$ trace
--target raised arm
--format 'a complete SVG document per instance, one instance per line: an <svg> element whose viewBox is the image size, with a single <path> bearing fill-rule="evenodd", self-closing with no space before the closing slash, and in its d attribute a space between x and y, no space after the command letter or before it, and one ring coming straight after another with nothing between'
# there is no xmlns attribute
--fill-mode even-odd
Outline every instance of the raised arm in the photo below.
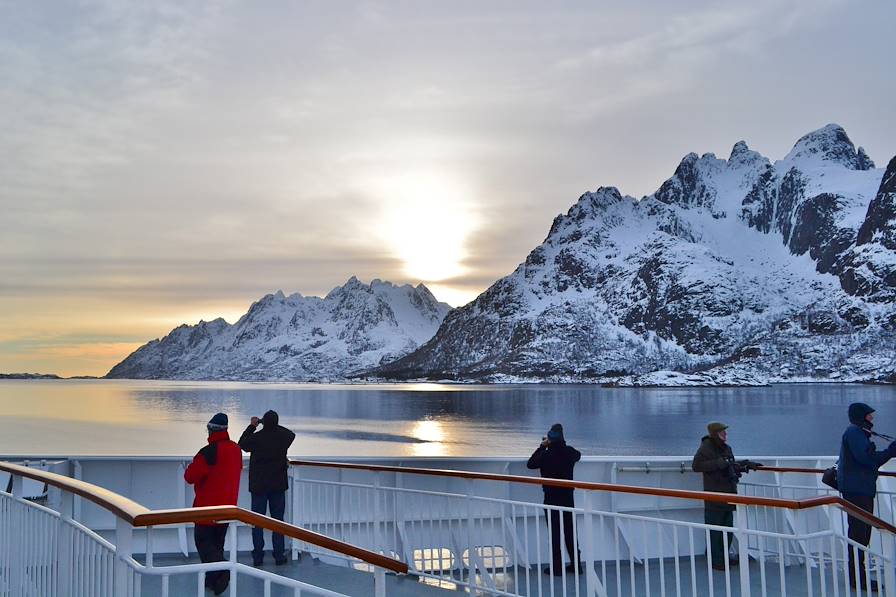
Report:
<svg viewBox="0 0 896 597"><path fill-rule="evenodd" d="M533 453L530 457L527 463L527 469L537 469L541 468L542 462L546 453L547 453L547 448L544 446L539 446Z"/></svg>
<svg viewBox="0 0 896 597"><path fill-rule="evenodd" d="M896 452L896 442L892 443L883 451L877 451L873 443L868 439L863 431L857 427L850 427L843 436L848 448L856 461L867 467L877 469L893 457Z"/></svg>
<svg viewBox="0 0 896 597"><path fill-rule="evenodd" d="M256 426L250 424L242 434L238 442L241 449L246 452L250 452L253 450L255 443L255 434Z"/></svg>

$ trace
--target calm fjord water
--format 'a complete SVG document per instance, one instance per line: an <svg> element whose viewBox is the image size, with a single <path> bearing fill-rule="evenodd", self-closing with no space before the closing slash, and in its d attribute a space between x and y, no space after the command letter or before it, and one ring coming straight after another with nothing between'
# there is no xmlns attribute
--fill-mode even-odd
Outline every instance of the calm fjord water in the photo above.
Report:
<svg viewBox="0 0 896 597"><path fill-rule="evenodd" d="M205 424L214 412L225 411L230 417L231 435L236 439L252 417L272 408L280 413L281 422L299 435L290 454L313 456L528 456L552 423L563 422L568 441L587 455L689 455L694 452L709 420L723 420L731 426L729 439L737 453L745 455L829 455L837 452L849 402L865 401L877 409L876 427L885 433L896 434L896 387L852 385L786 385L758 388L617 389L578 385L463 386L430 384L374 385L369 386L95 380L45 380L37 381L0 381L0 454L91 455L192 455L205 440Z"/></svg>

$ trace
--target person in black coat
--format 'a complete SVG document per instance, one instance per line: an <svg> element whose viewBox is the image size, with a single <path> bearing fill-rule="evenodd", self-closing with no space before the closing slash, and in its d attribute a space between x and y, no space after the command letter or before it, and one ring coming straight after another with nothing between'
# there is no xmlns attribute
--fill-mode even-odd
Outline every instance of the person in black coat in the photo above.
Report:
<svg viewBox="0 0 896 597"><path fill-rule="evenodd" d="M552 426L546 436L527 462L527 469L540 469L541 477L572 480L575 463L581 459L581 452L566 444L562 425L558 423ZM563 511L563 536L566 550L571 562L566 566L566 571L582 573L583 569L573 527L573 512ZM560 511L553 509L546 509L551 538L553 565L553 574L560 577L563 573L561 546ZM570 488L555 487L543 485L544 505L574 507L574 490ZM551 574L551 567L543 569L545 574Z"/></svg>
<svg viewBox="0 0 896 597"><path fill-rule="evenodd" d="M692 462L692 470L702 473L704 491L736 494L740 476L763 465L747 460L736 461L731 448L727 441L727 432L728 426L720 422L712 422L707 425L708 435L704 436ZM705 501L704 519L706 524L732 527L735 508L734 504ZM710 544L709 548L712 565L715 570L726 570L724 543L722 531L710 531ZM729 565L737 565L737 559L729 559ZM731 535L728 533L728 547L731 548Z"/></svg>
<svg viewBox="0 0 896 597"><path fill-rule="evenodd" d="M253 511L265 515L269 507L271 517L280 520L284 520L285 508L285 495L288 488L288 464L287 452L295 438L295 433L279 425L279 416L274 410L268 410L259 421L258 417L252 417L251 422L240 438L239 445L243 451L250 452L249 481L249 490L251 494L251 507ZM258 566L263 563L264 546L263 529L253 527L253 565ZM274 532L272 536L274 561L278 565L287 563L283 535ZM260 421L263 426L261 430L255 432Z"/></svg>

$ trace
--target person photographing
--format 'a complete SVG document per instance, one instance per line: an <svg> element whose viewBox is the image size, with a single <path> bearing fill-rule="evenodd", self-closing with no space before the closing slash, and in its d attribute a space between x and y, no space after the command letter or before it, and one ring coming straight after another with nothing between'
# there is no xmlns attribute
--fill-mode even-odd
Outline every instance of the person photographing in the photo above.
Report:
<svg viewBox="0 0 896 597"><path fill-rule="evenodd" d="M279 425L279 414L272 410L268 410L261 419L253 416L249 425L239 439L239 446L244 451L250 453L249 476L249 487L252 511L265 515L269 509L271 517L280 520L284 519L289 466L287 452L295 438L294 432ZM256 527L252 529L253 547L253 566L261 566L264 559L264 542L263 529ZM276 565L281 565L287 562L284 538L282 534L272 533L272 554ZM261 430L257 430L259 423L263 426Z"/></svg>
<svg viewBox="0 0 896 597"><path fill-rule="evenodd" d="M565 442L562 425L558 423L553 425L527 462L527 469L540 469L541 477L572 480L575 463L581 459L581 453ZM544 574L563 575L564 571L562 561L561 542L560 511L549 508L547 520L550 529L553 566L544 569ZM576 541L573 525L572 512L562 511L562 518L564 543L571 562L566 566L566 571L580 573L584 570L579 551L576 547ZM574 507L574 492L573 488L555 487L543 485L544 505Z"/></svg>
<svg viewBox="0 0 896 597"><path fill-rule="evenodd" d="M843 433L837 468L837 484L843 499L873 514L878 469L896 455L896 442L891 442L886 449L879 451L871 440L874 415L875 410L866 404L857 402L849 405L848 410L849 425ZM868 587L865 572L865 552L851 546L848 550L848 566L850 582L853 588L859 587L867 591L877 591L877 584L874 580ZM859 519L848 515L848 538L866 547L870 544L872 526ZM856 579L856 568L860 577Z"/></svg>
<svg viewBox="0 0 896 597"><path fill-rule="evenodd" d="M703 490L708 491L736 494L739 480L743 473L758 469L763 464L747 460L735 460L732 448L727 442L729 426L720 422L712 422L707 425L708 435L704 436L692 462L692 469L696 472L701 472L703 477ZM704 519L706 524L733 527L735 505L729 503L704 501ZM712 530L710 534L710 544L709 549L713 570L726 570L726 558L729 566L738 564L738 559L728 559L725 549L722 531ZM731 547L731 536L729 532L728 546Z"/></svg>

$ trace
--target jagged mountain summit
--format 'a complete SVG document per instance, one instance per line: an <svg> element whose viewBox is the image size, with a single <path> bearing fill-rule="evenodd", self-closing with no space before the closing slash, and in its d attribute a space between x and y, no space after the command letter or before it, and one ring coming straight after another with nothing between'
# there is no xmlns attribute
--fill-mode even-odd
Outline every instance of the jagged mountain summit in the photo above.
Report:
<svg viewBox="0 0 896 597"><path fill-rule="evenodd" d="M335 288L325 297L305 297L297 293L286 297L281 291L261 297L233 326L220 318L207 322L179 326L163 338L145 344L118 364L107 374L108 378L214 380L260 380L315 381L341 378L395 359L412 351L432 336L450 309L449 305L439 302L423 284L398 286L376 279L368 285L353 277L342 286Z"/></svg>
<svg viewBox="0 0 896 597"><path fill-rule="evenodd" d="M861 147L857 150L842 127L832 124L803 136L783 159L774 163L739 141L726 161L711 154L685 156L673 174L655 193L637 200L609 186L582 195L566 214L556 217L546 238L513 273L499 280L471 303L448 314L435 336L418 350L373 372L386 378L444 378L490 381L528 380L577 381L613 380L627 384L745 384L803 380L873 380L893 378L896 360L896 157L885 171L877 168Z"/></svg>

